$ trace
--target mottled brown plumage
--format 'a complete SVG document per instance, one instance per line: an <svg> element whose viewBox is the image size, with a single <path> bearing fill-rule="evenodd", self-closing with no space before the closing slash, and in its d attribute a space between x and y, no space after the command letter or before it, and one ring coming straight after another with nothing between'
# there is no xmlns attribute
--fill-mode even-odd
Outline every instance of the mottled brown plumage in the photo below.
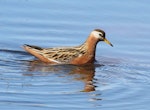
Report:
<svg viewBox="0 0 150 110"><path fill-rule="evenodd" d="M23 46L25 50L36 57L42 61L46 63L57 64L73 64L77 65L89 63L93 63L95 59L95 54L96 46L99 41L104 41L110 45L112 46L112 45L105 37L105 33L104 31L99 29L95 29L95 30L91 32L87 40L82 45L74 47L68 47L50 48L42 48L37 46L25 45Z"/></svg>

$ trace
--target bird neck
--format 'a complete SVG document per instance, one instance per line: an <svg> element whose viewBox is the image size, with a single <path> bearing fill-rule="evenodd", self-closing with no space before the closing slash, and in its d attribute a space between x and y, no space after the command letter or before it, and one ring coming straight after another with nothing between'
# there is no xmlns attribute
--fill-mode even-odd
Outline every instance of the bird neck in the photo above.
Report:
<svg viewBox="0 0 150 110"><path fill-rule="evenodd" d="M94 56L95 58L95 54L97 43L98 43L98 39L93 36L94 35L90 34L85 43L87 48L87 50L89 54Z"/></svg>

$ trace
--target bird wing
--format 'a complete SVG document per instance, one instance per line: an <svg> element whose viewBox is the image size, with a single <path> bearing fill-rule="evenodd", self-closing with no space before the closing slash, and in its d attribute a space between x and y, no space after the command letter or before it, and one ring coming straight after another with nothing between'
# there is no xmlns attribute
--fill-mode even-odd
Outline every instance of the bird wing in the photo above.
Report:
<svg viewBox="0 0 150 110"><path fill-rule="evenodd" d="M59 48L42 48L37 46L29 45L24 45L23 48L28 52L41 60L41 61L51 63L66 63L70 61L74 58L79 56L80 54L80 52L78 48L67 47Z"/></svg>
<svg viewBox="0 0 150 110"><path fill-rule="evenodd" d="M46 56L46 58L55 60L59 62L66 63L70 61L74 58L79 56L80 52L77 48L65 47L63 48L51 48L43 49L42 53L45 58Z"/></svg>

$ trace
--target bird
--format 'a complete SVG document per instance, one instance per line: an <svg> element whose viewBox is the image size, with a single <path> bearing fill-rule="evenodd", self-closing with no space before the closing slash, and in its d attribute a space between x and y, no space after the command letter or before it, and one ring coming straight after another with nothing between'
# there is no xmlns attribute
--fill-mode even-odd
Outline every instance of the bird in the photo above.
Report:
<svg viewBox="0 0 150 110"><path fill-rule="evenodd" d="M37 46L25 44L23 46L24 50L26 51L37 58L41 61L45 63L57 65L58 64L67 64L78 65L82 65L92 63L94 63L95 59L96 47L98 42L103 41L113 47L113 45L107 40L105 36L105 32L103 30L99 29L94 29L89 35L86 41L82 44L78 46L70 47L58 47L48 48L44 48Z"/></svg>

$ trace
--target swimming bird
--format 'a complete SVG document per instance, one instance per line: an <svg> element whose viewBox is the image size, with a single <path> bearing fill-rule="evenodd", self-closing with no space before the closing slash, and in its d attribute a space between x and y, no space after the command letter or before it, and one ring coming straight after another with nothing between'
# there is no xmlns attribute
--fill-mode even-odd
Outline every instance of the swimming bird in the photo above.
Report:
<svg viewBox="0 0 150 110"><path fill-rule="evenodd" d="M103 41L110 45L110 46L114 46L105 38L105 32L103 30L99 29L94 29L89 35L86 41L81 45L73 47L65 47L47 48L43 48L36 46L24 44L23 47L24 49L31 54L36 57L43 62L53 64L67 64L80 65L90 63L94 63L95 59L95 56L96 46L99 41Z"/></svg>

